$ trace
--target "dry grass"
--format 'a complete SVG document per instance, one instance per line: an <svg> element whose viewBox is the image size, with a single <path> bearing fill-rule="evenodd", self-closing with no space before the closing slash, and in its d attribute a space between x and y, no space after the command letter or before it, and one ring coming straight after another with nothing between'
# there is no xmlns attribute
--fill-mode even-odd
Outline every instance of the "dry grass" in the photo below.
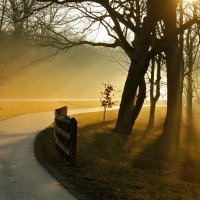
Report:
<svg viewBox="0 0 200 200"><path fill-rule="evenodd" d="M192 183L200 183L200 165L198 165L200 152L198 131L194 130L190 134L187 129L182 129L179 142L167 156L162 154L163 150L161 134L162 130L162 124L165 113L165 108L158 108L156 128L150 131L145 130L148 118L148 108L144 108L139 118L131 135L120 135L112 131L114 126L117 113L114 111L109 112L107 117L108 121L104 123L101 122L102 117L102 113L98 113L82 114L75 116L78 121L79 126L78 137L78 160L77 165L74 169L67 163L65 159L58 154L53 139L53 128L51 127L39 134L36 140L35 147L36 156L47 169L51 173L67 188L73 192L79 199L90 199L101 200L106 199L119 200L123 199L132 200L187 200L200 199L200 186ZM164 144L170 146L172 144ZM193 182L188 183L183 181Z"/></svg>
<svg viewBox="0 0 200 200"><path fill-rule="evenodd" d="M20 102L0 102L0 120L2 120L13 117L18 115L30 113L43 112L52 111L60 107L65 106L67 105L69 109L76 108L82 108L95 107L99 107L100 105L99 101L71 101L65 102L61 101L55 102L48 102L44 101L38 102L40 101L26 102L22 102L18 101Z"/></svg>

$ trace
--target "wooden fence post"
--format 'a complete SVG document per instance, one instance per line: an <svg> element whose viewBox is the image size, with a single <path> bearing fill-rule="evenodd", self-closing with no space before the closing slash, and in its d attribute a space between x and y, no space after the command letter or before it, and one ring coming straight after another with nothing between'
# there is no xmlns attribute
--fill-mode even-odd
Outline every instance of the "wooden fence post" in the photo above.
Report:
<svg viewBox="0 0 200 200"><path fill-rule="evenodd" d="M67 106L63 106L63 107L56 109L55 112L59 115L63 116L67 116Z"/></svg>
<svg viewBox="0 0 200 200"><path fill-rule="evenodd" d="M55 110L55 119L54 138L57 146L62 153L63 154L67 157L69 161L72 166L75 166L76 162L77 144L77 122L75 118L71 118L66 115L67 113L67 108L66 106Z"/></svg>
<svg viewBox="0 0 200 200"><path fill-rule="evenodd" d="M76 162L77 141L77 122L75 118L73 118L70 120L71 124L71 130L70 145L70 152L71 150L70 155L71 153L70 157L70 161L71 165L73 165L74 166Z"/></svg>

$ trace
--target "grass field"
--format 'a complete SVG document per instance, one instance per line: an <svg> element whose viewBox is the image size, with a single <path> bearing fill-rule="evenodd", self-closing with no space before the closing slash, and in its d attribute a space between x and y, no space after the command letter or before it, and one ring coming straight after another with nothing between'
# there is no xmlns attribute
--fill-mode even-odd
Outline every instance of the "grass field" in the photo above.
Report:
<svg viewBox="0 0 200 200"><path fill-rule="evenodd" d="M38 159L47 170L60 181L63 186L67 188L80 199L101 200L106 200L108 199L117 200L187 200L200 199L200 150L199 125L197 122L194 129L183 126L179 138L179 142L174 145L171 152L165 155L163 148L170 144L163 145L161 136L162 128L162 124L165 116L166 108L161 107L157 108L156 127L150 131L145 130L148 119L149 108L143 108L139 118L131 135L122 135L112 132L117 115L117 111L110 111L107 115L107 120L104 124L102 121L102 113L94 113L82 114L75 116L77 118L79 127L78 132L78 159L76 168L72 168L61 155L58 154L53 139L53 127L50 127L39 134L36 139L35 146L35 152Z"/></svg>
<svg viewBox="0 0 200 200"><path fill-rule="evenodd" d="M2 120L10 118L18 115L30 113L43 112L52 111L56 109L57 108L64 106L68 106L69 109L78 108L98 107L100 106L100 102L98 101L59 101L55 102L47 101L18 101L14 102L0 102L0 120Z"/></svg>

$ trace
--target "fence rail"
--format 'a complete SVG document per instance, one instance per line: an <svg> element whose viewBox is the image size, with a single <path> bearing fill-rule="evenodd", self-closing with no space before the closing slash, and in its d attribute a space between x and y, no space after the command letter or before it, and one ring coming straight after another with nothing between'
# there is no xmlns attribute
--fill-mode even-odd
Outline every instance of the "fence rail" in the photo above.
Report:
<svg viewBox="0 0 200 200"><path fill-rule="evenodd" d="M67 115L67 107L61 107L63 108L56 109L55 112L55 121L54 136L56 144L59 149L67 158L73 167L76 163L76 159L77 133L77 122L75 118L71 118L68 116Z"/></svg>

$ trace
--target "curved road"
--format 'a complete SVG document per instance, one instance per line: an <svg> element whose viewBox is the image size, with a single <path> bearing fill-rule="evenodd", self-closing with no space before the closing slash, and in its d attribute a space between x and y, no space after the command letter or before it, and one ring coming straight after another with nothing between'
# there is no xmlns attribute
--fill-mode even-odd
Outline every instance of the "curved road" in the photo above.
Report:
<svg viewBox="0 0 200 200"><path fill-rule="evenodd" d="M29 114L19 116L6 120L0 122L0 200L73 200L77 199L74 197L66 190L52 177L45 170L37 161L34 155L34 141L35 137L39 131L43 129L52 123L54 116L53 112L47 112L43 113L39 113ZM102 108L89 108L87 109L76 109L69 111L69 114L76 114L80 113L93 112L102 110Z"/></svg>

